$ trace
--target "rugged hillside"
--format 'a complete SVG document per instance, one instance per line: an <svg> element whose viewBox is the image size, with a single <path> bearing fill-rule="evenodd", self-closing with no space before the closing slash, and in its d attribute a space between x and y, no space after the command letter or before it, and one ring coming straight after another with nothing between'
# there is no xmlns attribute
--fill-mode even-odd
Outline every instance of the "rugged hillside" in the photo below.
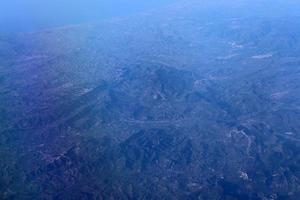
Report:
<svg viewBox="0 0 300 200"><path fill-rule="evenodd" d="M299 16L277 2L268 8L272 13L265 12L265 5L258 4L251 6L240 0L232 5L223 2L205 7L201 3L193 1L184 1L159 11L155 11L128 18L111 20L99 23L65 27L45 31L0 37L0 199L7 199L287 199L296 200L300 194L300 46L300 27Z"/></svg>

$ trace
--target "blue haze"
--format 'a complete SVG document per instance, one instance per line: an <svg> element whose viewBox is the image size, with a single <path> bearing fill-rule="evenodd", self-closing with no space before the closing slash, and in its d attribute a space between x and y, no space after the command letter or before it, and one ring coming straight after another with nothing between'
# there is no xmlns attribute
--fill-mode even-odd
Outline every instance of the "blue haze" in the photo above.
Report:
<svg viewBox="0 0 300 200"><path fill-rule="evenodd" d="M113 17L119 17L129 15L147 10L156 8L167 4L176 0L149 0L145 1L135 0L1 0L0 7L0 32L32 31L59 26L96 21Z"/></svg>

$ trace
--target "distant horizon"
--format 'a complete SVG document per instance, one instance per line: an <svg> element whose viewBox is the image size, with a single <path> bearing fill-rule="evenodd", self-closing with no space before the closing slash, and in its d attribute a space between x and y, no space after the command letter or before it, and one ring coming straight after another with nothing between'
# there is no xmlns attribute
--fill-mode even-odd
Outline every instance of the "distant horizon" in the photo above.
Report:
<svg viewBox="0 0 300 200"><path fill-rule="evenodd" d="M140 12L153 9L177 1L175 0L155 0L144 2L133 0L110 1L106 0L76 0L78 1L65 0L62 2L58 0L47 1L29 0L24 1L10 0L3 0L0 10L0 33L19 32L28 32L64 26L103 20L116 17L122 17L134 14Z"/></svg>
<svg viewBox="0 0 300 200"><path fill-rule="evenodd" d="M94 22L119 17L123 17L132 15L150 10L157 9L182 0L151 0L146 2L135 0L84 0L78 0L74 1L70 0L63 0L63 2L58 0L46 0L42 1L36 0L26 0L22 1L14 0L2 0L0 10L0 33L3 34L14 32L33 32L47 29L56 28L68 25L77 25L77 24ZM231 5L236 6L244 4L255 6L262 4L264 8L269 12L275 12L289 10L290 14L300 16L299 10L300 0L278 0L268 2L270 0L256 0L258 2L246 0L222 0L218 1L198 0L204 5L213 5L218 4L223 5ZM273 5L276 5L274 10Z"/></svg>

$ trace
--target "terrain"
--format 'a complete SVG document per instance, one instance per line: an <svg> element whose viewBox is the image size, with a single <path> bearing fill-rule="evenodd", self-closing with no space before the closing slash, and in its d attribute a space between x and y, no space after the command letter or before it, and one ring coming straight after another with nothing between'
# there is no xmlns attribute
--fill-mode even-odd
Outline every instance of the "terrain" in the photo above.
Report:
<svg viewBox="0 0 300 200"><path fill-rule="evenodd" d="M125 18L118 18L95 23L68 26L36 32L0 36L0 199L213 199L260 199L297 200L300 194L300 16L297 12L297 4L285 4L275 1L274 5L265 6L262 2L251 6L243 1L211 3L204 4L200 1L181 1L164 8Z"/></svg>

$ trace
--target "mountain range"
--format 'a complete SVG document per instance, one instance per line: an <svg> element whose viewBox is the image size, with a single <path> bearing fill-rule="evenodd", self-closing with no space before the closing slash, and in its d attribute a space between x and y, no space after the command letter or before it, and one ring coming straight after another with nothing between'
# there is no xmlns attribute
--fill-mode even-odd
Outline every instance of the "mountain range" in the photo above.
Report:
<svg viewBox="0 0 300 200"><path fill-rule="evenodd" d="M300 19L297 2L267 1L221 1L215 2L190 0L177 2L163 8L127 17L104 20L100 22L66 26L29 33L19 33L0 36L0 199L207 199L244 200L248 199L275 200L297 200L300 195Z"/></svg>

